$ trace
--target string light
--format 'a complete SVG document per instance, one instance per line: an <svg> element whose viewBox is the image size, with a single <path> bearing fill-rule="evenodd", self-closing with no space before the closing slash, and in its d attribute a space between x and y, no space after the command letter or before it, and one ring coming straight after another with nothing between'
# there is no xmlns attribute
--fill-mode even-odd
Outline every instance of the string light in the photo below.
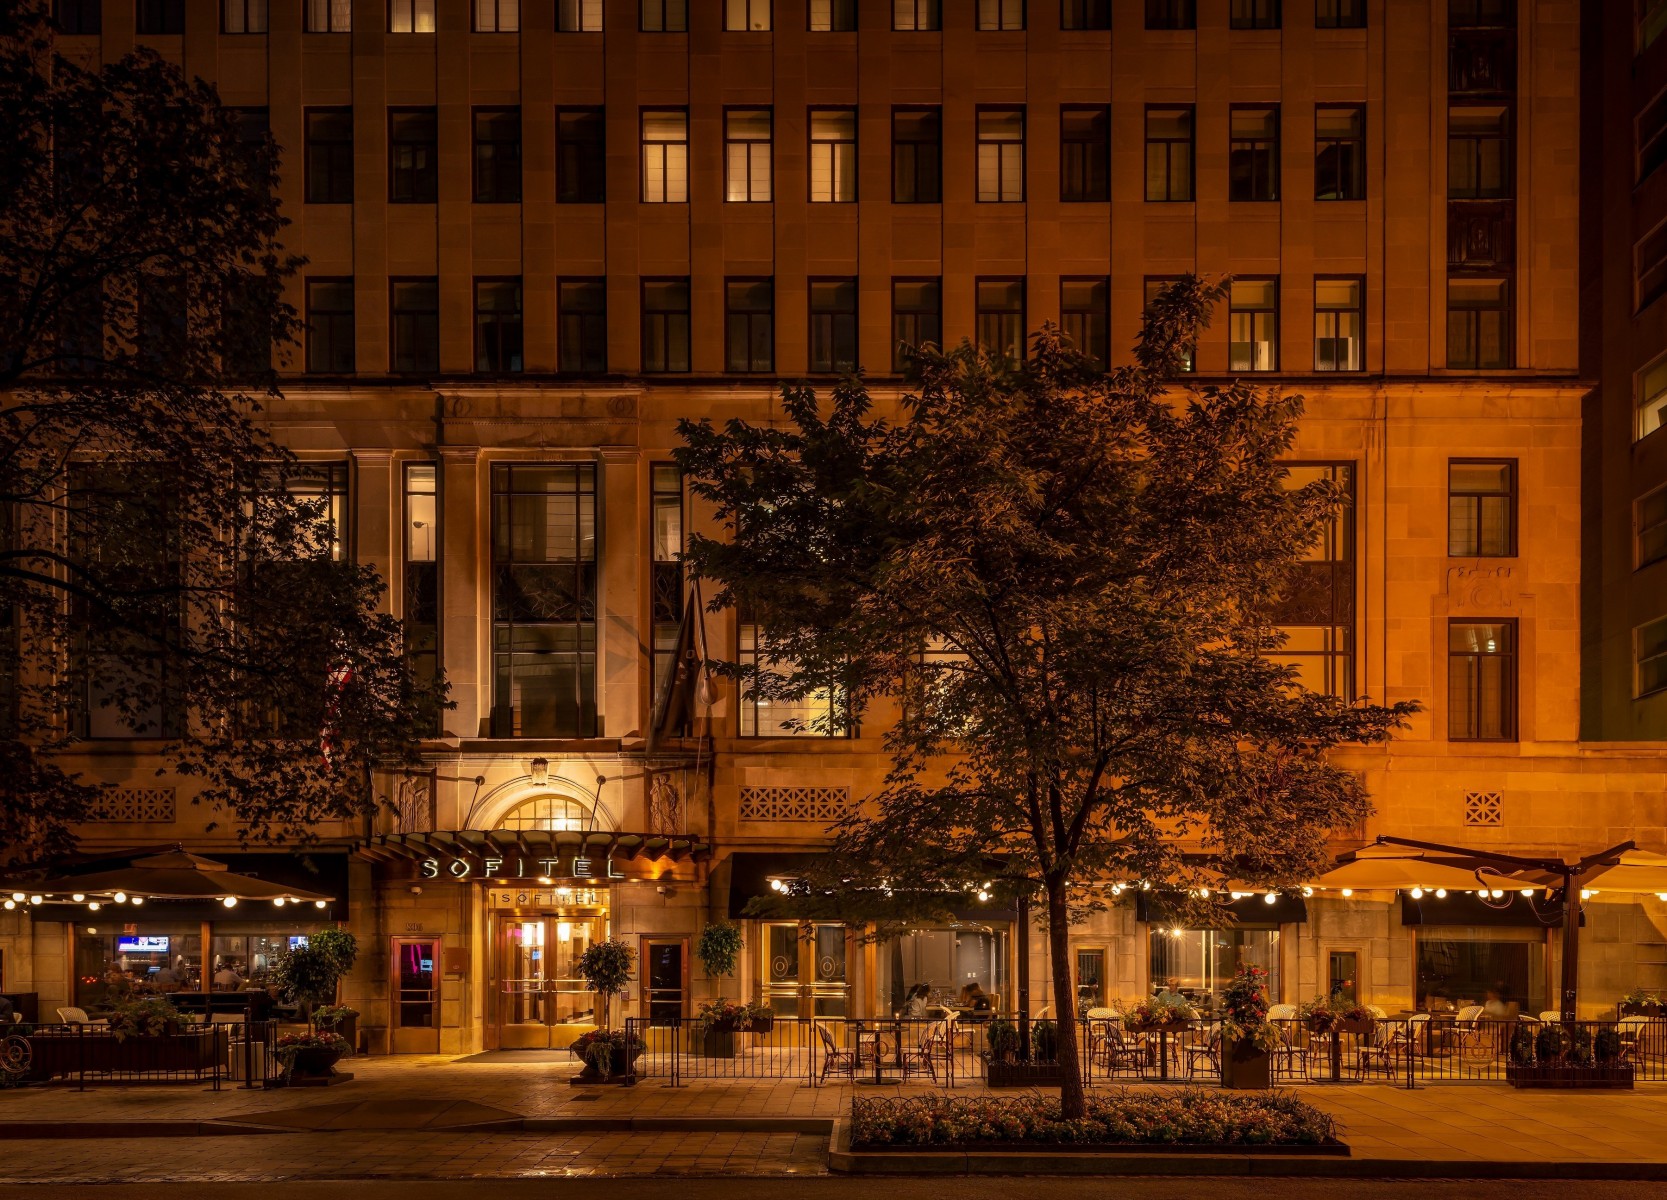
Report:
<svg viewBox="0 0 1667 1200"><path fill-rule="evenodd" d="M125 892L118 891L114 894L113 898L116 903L125 903L128 898Z"/></svg>
<svg viewBox="0 0 1667 1200"><path fill-rule="evenodd" d="M285 905L286 901L283 896L273 898L273 903L275 907L282 907Z"/></svg>
<svg viewBox="0 0 1667 1200"><path fill-rule="evenodd" d="M1503 898L1505 894L1503 889L1492 889L1490 894L1493 899L1499 899Z"/></svg>
<svg viewBox="0 0 1667 1200"><path fill-rule="evenodd" d="M137 906L144 904L144 898L140 896L132 896L129 901L132 905Z"/></svg>
<svg viewBox="0 0 1667 1200"><path fill-rule="evenodd" d="M1438 888L1435 892L1436 899L1445 899L1447 895L1446 889L1442 888Z"/></svg>
<svg viewBox="0 0 1667 1200"><path fill-rule="evenodd" d="M1353 893L1353 888L1343 888L1340 893L1342 897L1347 898L1352 897Z"/></svg>
<svg viewBox="0 0 1667 1200"><path fill-rule="evenodd" d="M224 896L221 901L224 907L229 909L235 907L238 901L236 897L232 896Z"/></svg>
<svg viewBox="0 0 1667 1200"><path fill-rule="evenodd" d="M16 908L16 901L8 898L4 901L3 908L8 911L12 910Z"/></svg>
<svg viewBox="0 0 1667 1200"><path fill-rule="evenodd" d="M1533 888L1521 888L1519 894L1525 898L1531 898L1533 895Z"/></svg>
<svg viewBox="0 0 1667 1200"><path fill-rule="evenodd" d="M84 893L77 892L72 894L71 898L73 902L78 903L84 902L86 898Z"/></svg>
<svg viewBox="0 0 1667 1200"><path fill-rule="evenodd" d="M101 906L99 902L95 901L90 901L87 906L89 910L95 912L99 910Z"/></svg>
<svg viewBox="0 0 1667 1200"><path fill-rule="evenodd" d="M13 892L10 898L15 902L22 902L25 898L25 894L21 892Z"/></svg>
<svg viewBox="0 0 1667 1200"><path fill-rule="evenodd" d="M317 909L324 909L326 906L326 901L322 900L318 900L314 902Z"/></svg>
<svg viewBox="0 0 1667 1200"><path fill-rule="evenodd" d="M1311 897L1314 893L1314 889L1310 886L1304 886L1301 890L1302 895L1305 897Z"/></svg>
<svg viewBox="0 0 1667 1200"><path fill-rule="evenodd" d="M1421 887L1415 887L1411 889L1410 894L1411 898L1415 900L1420 900L1423 896L1424 892Z"/></svg>
<svg viewBox="0 0 1667 1200"><path fill-rule="evenodd" d="M34 894L29 897L29 901L31 905L38 905L43 903L43 896L39 894Z"/></svg>
<svg viewBox="0 0 1667 1200"><path fill-rule="evenodd" d="M1580 898L1583 900L1591 898L1593 892L1588 889L1581 889L1580 894Z"/></svg>
<svg viewBox="0 0 1667 1200"><path fill-rule="evenodd" d="M1264 894L1263 899L1265 903L1270 905L1275 904L1278 898L1277 893L1271 891Z"/></svg>

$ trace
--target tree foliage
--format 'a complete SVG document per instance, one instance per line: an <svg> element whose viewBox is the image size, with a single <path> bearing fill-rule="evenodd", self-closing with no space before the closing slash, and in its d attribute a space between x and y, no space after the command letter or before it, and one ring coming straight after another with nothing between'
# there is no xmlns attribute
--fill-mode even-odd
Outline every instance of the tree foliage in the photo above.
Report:
<svg viewBox="0 0 1667 1200"><path fill-rule="evenodd" d="M316 822L372 810L371 768L410 759L416 736L431 731L444 689L407 672L400 623L382 610L383 581L341 554L328 499L262 425L260 398L274 387L272 357L292 344L297 316L281 297L299 261L283 251L276 187L278 156L269 136L221 106L213 89L143 48L108 64L81 65L56 53L42 3L0 2L0 125L8 134L0 165L0 866L63 852L98 788L67 765L65 754L90 734L134 735L154 743L168 769L201 778L200 800L225 810L244 836L308 839Z"/></svg>
<svg viewBox="0 0 1667 1200"><path fill-rule="evenodd" d="M883 788L839 827L833 870L843 878L882 875L888 896L961 896L995 874L1046 895L1062 1059L1076 1063L1068 925L1114 881L1291 883L1325 866L1328 833L1360 822L1370 807L1361 781L1326 758L1338 743L1382 741L1412 709L1306 692L1281 660L1277 606L1303 572L1303 556L1346 499L1332 483L1290 487L1285 474L1302 401L1241 383L1176 390L1172 380L1221 291L1188 278L1154 304L1131 366L1106 373L1049 327L1036 336L1028 362L1013 370L970 347L918 353L918 382L893 420L877 415L865 384L847 379L826 402L805 385L782 389L783 421L771 425L683 423L679 460L696 495L713 506L728 538L691 540L693 570L720 585L712 607L737 606L769 633L770 656L724 668L755 694L780 702L837 695L817 732L836 733L883 701L897 709L884 734L892 765Z"/></svg>

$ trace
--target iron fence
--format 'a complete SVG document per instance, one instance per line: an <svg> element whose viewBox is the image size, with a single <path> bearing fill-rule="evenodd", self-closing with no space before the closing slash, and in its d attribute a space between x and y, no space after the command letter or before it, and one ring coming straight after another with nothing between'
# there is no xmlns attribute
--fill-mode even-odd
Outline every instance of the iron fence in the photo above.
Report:
<svg viewBox="0 0 1667 1200"><path fill-rule="evenodd" d="M99 1084L206 1082L216 1091L229 1084L250 1087L270 1086L284 1081L285 1063L277 1051L278 1021L192 1023L166 1034L119 1037L104 1024L11 1024L0 1033L0 1074L8 1084L74 1083L78 1089Z"/></svg>

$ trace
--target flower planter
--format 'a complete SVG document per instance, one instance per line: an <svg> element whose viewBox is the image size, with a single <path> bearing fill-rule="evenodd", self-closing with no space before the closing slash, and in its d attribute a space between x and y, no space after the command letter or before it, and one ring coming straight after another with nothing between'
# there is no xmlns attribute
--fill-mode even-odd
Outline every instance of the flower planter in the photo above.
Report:
<svg viewBox="0 0 1667 1200"><path fill-rule="evenodd" d="M1540 1065L1525 1065L1508 1064L1506 1072L1509 1083L1515 1088L1542 1088L1561 1089L1584 1088L1609 1089L1632 1089L1634 1085L1634 1068L1628 1064L1613 1064L1582 1066Z"/></svg>
<svg viewBox="0 0 1667 1200"><path fill-rule="evenodd" d="M613 1070L611 1074L605 1077L595 1066L587 1062L579 1074L573 1077L570 1082L574 1086L628 1085L635 1082L635 1064L645 1051L639 1049L630 1054L630 1066L624 1070Z"/></svg>
<svg viewBox="0 0 1667 1200"><path fill-rule="evenodd" d="M343 1037L347 1044L344 1054L353 1054L357 1048L357 1028L358 1014L353 1014L342 1019L333 1025L318 1023L315 1027L321 1032L334 1032Z"/></svg>
<svg viewBox="0 0 1667 1200"><path fill-rule="evenodd" d="M1255 1046L1234 1041L1223 1041L1221 1059L1221 1081L1223 1087L1236 1090L1268 1090L1271 1084L1271 1055Z"/></svg>
<svg viewBox="0 0 1667 1200"><path fill-rule="evenodd" d="M1652 1003L1621 1003L1620 1012L1622 1016L1635 1016L1658 1017L1663 1015L1664 1009L1660 1004Z"/></svg>
<svg viewBox="0 0 1667 1200"><path fill-rule="evenodd" d="M738 1031L734 1022L714 1023L703 1032L700 1039L700 1053L702 1057L713 1058L735 1058L737 1053Z"/></svg>
<svg viewBox="0 0 1667 1200"><path fill-rule="evenodd" d="M1133 1032L1146 1034L1167 1032L1172 1034L1193 1028L1197 1022L1189 1020L1155 1023L1144 1022L1135 1024L1130 1027Z"/></svg>
<svg viewBox="0 0 1667 1200"><path fill-rule="evenodd" d="M291 1076L305 1079L327 1077L335 1074L335 1065L344 1052L339 1048L331 1047L304 1047L293 1051Z"/></svg>
<svg viewBox="0 0 1667 1200"><path fill-rule="evenodd" d="M1338 1018L1333 1025L1336 1032L1357 1035L1370 1035L1375 1030L1375 1020L1370 1018L1360 1019Z"/></svg>
<svg viewBox="0 0 1667 1200"><path fill-rule="evenodd" d="M768 1034L773 1031L774 1023L774 1014L763 1016L758 1016L753 1018L748 1028L750 1032L761 1034Z"/></svg>

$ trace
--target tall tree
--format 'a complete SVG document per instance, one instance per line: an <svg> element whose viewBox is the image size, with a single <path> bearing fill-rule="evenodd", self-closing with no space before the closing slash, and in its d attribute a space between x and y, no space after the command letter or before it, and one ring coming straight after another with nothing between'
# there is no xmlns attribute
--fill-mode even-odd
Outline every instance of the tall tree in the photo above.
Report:
<svg viewBox="0 0 1667 1200"><path fill-rule="evenodd" d="M145 50L90 68L57 54L42 0L0 0L0 127L9 132L0 164L0 866L63 851L99 789L65 765L65 752L97 734L149 739L169 769L201 777L200 800L224 809L245 836L308 838L315 822L372 810L371 770L411 759L418 736L432 731L443 686L407 671L399 622L381 610L382 580L342 556L332 483L296 461L263 427L259 399L274 389L273 356L291 346L298 322L282 291L300 263L281 248L276 149L262 126L220 105L214 89Z"/></svg>
<svg viewBox="0 0 1667 1200"><path fill-rule="evenodd" d="M1333 484L1289 487L1285 468L1302 402L1240 383L1179 389L1173 383L1221 291L1188 278L1155 302L1131 366L1106 373L1045 326L1024 365L1012 369L971 348L918 353L919 382L892 421L877 416L861 381L842 382L825 406L808 386L782 389L784 420L770 425L683 423L679 462L725 528L726 540L693 537L688 555L697 574L719 584L713 607L738 606L769 637L759 662L724 666L746 688L775 702L834 697L811 722L833 733L885 696L900 713L884 734L892 766L882 789L839 828L829 888L856 873L884 876L893 895L932 896L979 888L1000 861L1006 878L1043 896L1068 1115L1083 1111L1068 929L1102 895L1093 885L1140 879L1200 890L1226 879L1279 886L1324 867L1327 832L1358 823L1370 809L1361 780L1326 758L1339 742L1380 742L1413 710L1306 692L1281 660L1276 604L1302 576L1304 554L1346 499Z"/></svg>

